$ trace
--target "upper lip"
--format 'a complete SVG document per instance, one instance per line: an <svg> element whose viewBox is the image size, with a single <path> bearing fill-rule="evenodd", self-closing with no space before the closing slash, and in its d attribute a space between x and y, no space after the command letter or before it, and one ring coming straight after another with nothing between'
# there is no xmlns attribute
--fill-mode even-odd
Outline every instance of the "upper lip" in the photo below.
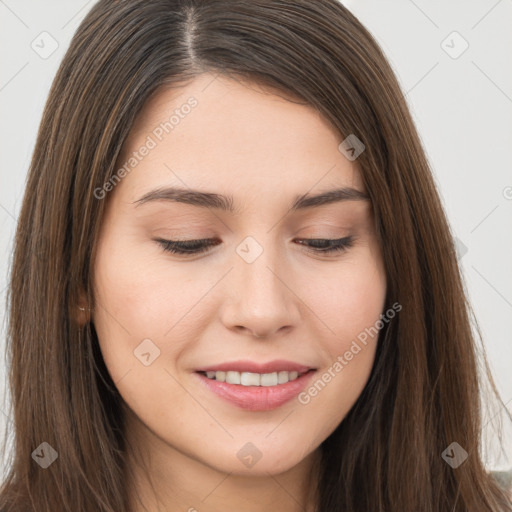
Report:
<svg viewBox="0 0 512 512"><path fill-rule="evenodd" d="M197 369L196 372L219 371L232 371L256 373L262 374L283 371L296 371L299 373L304 373L314 368L290 361L282 360L276 360L265 363L257 363L253 361L243 360L237 360L239 361L226 362L209 366L202 367Z"/></svg>

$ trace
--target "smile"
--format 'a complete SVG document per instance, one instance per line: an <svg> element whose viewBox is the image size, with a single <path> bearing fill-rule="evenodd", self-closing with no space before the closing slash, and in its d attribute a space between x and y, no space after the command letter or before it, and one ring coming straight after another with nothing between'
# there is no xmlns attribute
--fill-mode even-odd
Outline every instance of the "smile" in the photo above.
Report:
<svg viewBox="0 0 512 512"><path fill-rule="evenodd" d="M263 374L248 372L226 371L212 371L206 372L198 371L193 374L198 377L201 383L216 396L236 407L250 411L269 411L282 406L297 397L307 386L316 370L311 369L301 374L296 371L282 371Z"/></svg>
<svg viewBox="0 0 512 512"><path fill-rule="evenodd" d="M203 372L207 378L221 382L225 382L229 384L248 386L258 386L267 387L285 384L288 382L296 380L300 376L308 372L300 373L296 371L282 371L262 374L258 373L233 371L206 371L208 372Z"/></svg>

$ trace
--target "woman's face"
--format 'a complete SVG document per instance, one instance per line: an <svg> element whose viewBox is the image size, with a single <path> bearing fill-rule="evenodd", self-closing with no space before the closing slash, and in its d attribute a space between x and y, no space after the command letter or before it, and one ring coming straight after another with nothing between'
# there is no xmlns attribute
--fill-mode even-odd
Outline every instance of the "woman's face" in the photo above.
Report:
<svg viewBox="0 0 512 512"><path fill-rule="evenodd" d="M106 185L98 200L109 200L94 264L95 306L93 318L105 363L127 406L127 424L137 431L138 443L164 461L179 455L224 472L258 475L280 473L300 464L332 433L352 407L367 382L374 359L377 336L360 336L377 323L384 308L386 281L369 199L353 196L315 202L309 198L343 188L366 193L355 164L338 149L342 140L313 108L291 102L255 86L247 87L231 79L204 74L182 89L162 90L152 98L136 121L117 166L119 179ZM165 240L193 240L208 239L205 252L178 254L166 250ZM330 242L308 242L307 239L341 240L341 251L321 252Z"/></svg>

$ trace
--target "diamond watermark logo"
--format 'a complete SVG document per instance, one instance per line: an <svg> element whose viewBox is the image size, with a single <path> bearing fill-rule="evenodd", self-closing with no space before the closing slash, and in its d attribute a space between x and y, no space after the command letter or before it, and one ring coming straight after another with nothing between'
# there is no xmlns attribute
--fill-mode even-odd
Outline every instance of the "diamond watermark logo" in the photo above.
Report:
<svg viewBox="0 0 512 512"><path fill-rule="evenodd" d="M31 455L34 461L36 461L43 469L47 469L58 457L58 453L51 445L46 442L43 442L33 451Z"/></svg>
<svg viewBox="0 0 512 512"><path fill-rule="evenodd" d="M45 31L42 31L31 43L31 47L34 52L38 54L40 58L44 59L48 59L57 49L59 45L58 43L52 35Z"/></svg>
<svg viewBox="0 0 512 512"><path fill-rule="evenodd" d="M454 469L460 466L468 457L468 453L456 442L452 442L441 454L442 458Z"/></svg>
<svg viewBox="0 0 512 512"><path fill-rule="evenodd" d="M252 468L262 457L262 453L252 442L248 442L237 452L237 456L242 463L249 468Z"/></svg>
<svg viewBox="0 0 512 512"><path fill-rule="evenodd" d="M160 350L157 346L152 340L148 339L144 339L135 349L133 353L142 364L146 366L150 366L160 355Z"/></svg>
<svg viewBox="0 0 512 512"><path fill-rule="evenodd" d="M338 149L349 161L353 161L357 159L365 150L365 146L359 138L355 134L350 134L347 138L342 141L338 147Z"/></svg>
<svg viewBox="0 0 512 512"><path fill-rule="evenodd" d="M263 252L263 248L252 236L248 236L237 246L236 251L239 256L245 261L250 264L254 262Z"/></svg>
<svg viewBox="0 0 512 512"><path fill-rule="evenodd" d="M454 240L455 248L458 260L461 260L468 251L468 248L459 238L455 237Z"/></svg>
<svg viewBox="0 0 512 512"><path fill-rule="evenodd" d="M465 38L461 34L456 31L452 31L441 43L441 48L453 59L457 59L469 48L469 44Z"/></svg>

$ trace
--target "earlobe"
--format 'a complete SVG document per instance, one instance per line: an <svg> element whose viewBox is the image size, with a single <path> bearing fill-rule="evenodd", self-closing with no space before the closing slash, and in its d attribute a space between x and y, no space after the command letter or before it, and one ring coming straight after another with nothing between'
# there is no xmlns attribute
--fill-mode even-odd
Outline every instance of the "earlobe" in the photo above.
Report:
<svg viewBox="0 0 512 512"><path fill-rule="evenodd" d="M75 307L72 315L77 323L82 327L83 326L91 321L91 311L93 311L93 308L90 308L84 292L80 290L80 295L78 303Z"/></svg>

